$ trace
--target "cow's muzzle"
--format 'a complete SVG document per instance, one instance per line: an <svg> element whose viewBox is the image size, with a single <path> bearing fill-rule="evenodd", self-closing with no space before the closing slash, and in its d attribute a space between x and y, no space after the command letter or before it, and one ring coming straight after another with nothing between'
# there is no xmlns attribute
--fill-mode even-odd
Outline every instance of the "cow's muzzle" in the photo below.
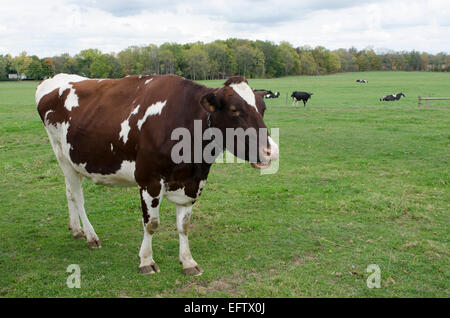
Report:
<svg viewBox="0 0 450 318"><path fill-rule="evenodd" d="M260 146L259 149L259 156L260 160L259 161L255 163L251 163L252 167L256 168L257 169L264 169L270 167L270 162L273 160L277 160L279 157L279 150L278 145L274 142L270 136L268 138L269 144L266 148L266 146Z"/></svg>

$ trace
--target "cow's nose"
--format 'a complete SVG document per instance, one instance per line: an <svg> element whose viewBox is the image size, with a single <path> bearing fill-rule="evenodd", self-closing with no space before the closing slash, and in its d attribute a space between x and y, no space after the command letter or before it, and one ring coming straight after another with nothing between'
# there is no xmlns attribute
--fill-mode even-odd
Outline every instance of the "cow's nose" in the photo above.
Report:
<svg viewBox="0 0 450 318"><path fill-rule="evenodd" d="M268 162L272 160L277 160L279 156L279 152L278 145L274 142L270 136L268 138L269 144L266 148L265 146L260 147L260 152L262 159L263 162Z"/></svg>

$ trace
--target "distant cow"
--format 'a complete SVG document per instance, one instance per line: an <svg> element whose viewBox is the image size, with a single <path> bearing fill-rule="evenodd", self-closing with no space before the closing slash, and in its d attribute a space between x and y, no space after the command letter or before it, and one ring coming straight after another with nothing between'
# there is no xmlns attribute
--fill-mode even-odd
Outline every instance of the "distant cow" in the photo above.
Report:
<svg viewBox="0 0 450 318"><path fill-rule="evenodd" d="M258 94L262 94L263 97L267 99L273 98L277 98L281 95L280 94L279 92L274 93L270 90L258 89L253 91Z"/></svg>
<svg viewBox="0 0 450 318"><path fill-rule="evenodd" d="M298 91L294 91L291 96L293 99L295 103L296 106L297 104L297 102L301 100L303 101L304 105L304 107L306 107L306 103L308 100L313 94L314 93L302 92Z"/></svg>
<svg viewBox="0 0 450 318"><path fill-rule="evenodd" d="M380 97L380 101L392 101L399 100L402 96L405 97L407 97L401 92L396 94L387 95L381 98Z"/></svg>
<svg viewBox="0 0 450 318"><path fill-rule="evenodd" d="M361 83L368 83L368 80L363 80L359 79L357 80L356 81L356 82Z"/></svg>

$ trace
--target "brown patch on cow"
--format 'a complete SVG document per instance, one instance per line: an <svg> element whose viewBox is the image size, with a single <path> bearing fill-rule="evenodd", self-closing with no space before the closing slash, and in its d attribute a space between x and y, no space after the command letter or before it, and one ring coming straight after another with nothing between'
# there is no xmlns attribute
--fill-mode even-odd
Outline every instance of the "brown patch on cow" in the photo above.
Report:
<svg viewBox="0 0 450 318"><path fill-rule="evenodd" d="M248 84L248 82L245 77L241 76L234 76L229 78L228 78L226 82L223 84L226 86L230 86L232 84L238 84L244 82Z"/></svg>

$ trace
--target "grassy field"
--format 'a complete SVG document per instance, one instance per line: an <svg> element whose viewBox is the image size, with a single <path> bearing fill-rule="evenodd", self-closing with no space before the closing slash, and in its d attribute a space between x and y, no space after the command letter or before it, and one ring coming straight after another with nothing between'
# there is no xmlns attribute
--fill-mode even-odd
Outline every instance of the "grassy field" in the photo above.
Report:
<svg viewBox="0 0 450 318"><path fill-rule="evenodd" d="M175 224L175 205L164 200L161 210L161 226L153 238L154 257L162 272L150 276L138 274L138 252L143 236L138 188L107 188L84 181L86 211L104 247L99 250L88 250L85 240L75 240L67 229L68 216L63 177L34 104L35 82L0 82L0 296L5 297L241 297L450 297L449 230L450 212L449 178L450 102L432 102L428 108L417 109L417 96L450 96L450 73L343 73L327 76L250 80L251 86L281 92L281 98L267 101L266 124L280 130L280 167L277 174L262 176L248 164L214 164L201 199L195 204L190 235L191 252L204 271L200 277L184 277L178 259L178 235ZM285 106L285 95L294 90L303 90L315 93L306 108ZM66 288L66 267L72 263L81 266L81 289ZM368 289L366 267L375 263L381 268L381 288ZM381 96L402 91L407 97L397 102L379 102ZM223 81L203 82L212 88L221 85ZM368 79L368 84L355 83L358 78Z"/></svg>

